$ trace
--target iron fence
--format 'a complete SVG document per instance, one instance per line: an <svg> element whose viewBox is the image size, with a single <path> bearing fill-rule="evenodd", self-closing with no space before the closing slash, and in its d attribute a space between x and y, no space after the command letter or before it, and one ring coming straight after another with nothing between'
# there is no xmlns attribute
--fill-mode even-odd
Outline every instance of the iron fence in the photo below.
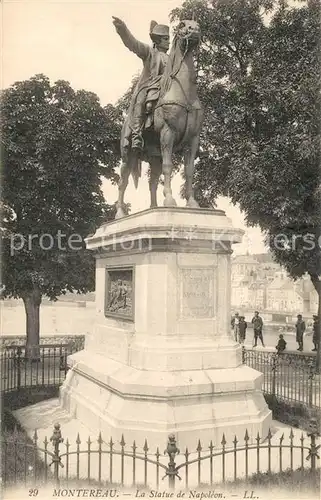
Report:
<svg viewBox="0 0 321 500"><path fill-rule="evenodd" d="M316 369L316 357L308 354L288 353L279 354L251 349L246 349L243 345L243 363L263 373L264 377L262 387L264 394L275 396L282 401L300 404L312 409L320 409L320 377ZM35 347L37 355L32 358L28 355L26 346L7 346L2 348L0 353L1 371L1 391L5 393L12 391L18 391L24 388L54 386L59 387L63 382L68 369L67 362L67 356L83 348L83 342L73 342L64 344L45 344Z"/></svg>
<svg viewBox="0 0 321 500"><path fill-rule="evenodd" d="M305 473L309 470L314 471L318 468L318 451L320 447L316 422L311 420L311 431L305 436L297 430L291 430L288 435L273 435L270 429L264 440L258 434L254 440L250 440L247 430L242 443L235 438L232 443L228 443L223 435L218 447L211 442L204 448L199 441L195 450L187 449L180 451L174 435L169 435L166 449L161 453L159 446L150 454L147 439L141 449L134 442L128 447L123 435L117 444L111 439L105 443L100 433L96 440L88 439L82 442L78 434L74 443L64 438L59 424L55 424L51 438L44 437L41 442L36 431L32 440L19 440L19 434L16 429L9 437L2 436L2 481L5 486L20 484L36 486L47 484L66 487L84 485L134 487L156 488L163 487L175 488L176 483L185 488L198 487L242 480L246 482L254 474L266 473L270 474L288 471Z"/></svg>
<svg viewBox="0 0 321 500"><path fill-rule="evenodd" d="M292 353L283 353L279 354L271 352L257 351L253 349L245 349L243 346L243 363L263 373L264 377L262 389L264 393L274 396L281 400L294 403L303 404L310 408L320 409L320 376L317 372L316 367L316 357L312 355Z"/></svg>
<svg viewBox="0 0 321 500"><path fill-rule="evenodd" d="M18 391L24 388L58 386L62 384L65 378L68 369L67 362L67 356L78 350L78 346L73 344L46 344L33 347L19 346L9 346L2 348L0 355L1 369L1 391L5 393L13 391ZM30 356L30 348L32 351L32 356Z"/></svg>

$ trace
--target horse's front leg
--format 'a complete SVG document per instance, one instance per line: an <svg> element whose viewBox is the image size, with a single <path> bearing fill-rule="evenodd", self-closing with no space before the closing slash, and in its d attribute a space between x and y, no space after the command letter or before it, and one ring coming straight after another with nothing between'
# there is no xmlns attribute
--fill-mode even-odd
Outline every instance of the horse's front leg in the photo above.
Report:
<svg viewBox="0 0 321 500"><path fill-rule="evenodd" d="M130 168L127 162L122 162L120 175L120 179L118 185L118 200L116 204L116 208L117 210L116 214L115 219L118 219L123 217L127 215L124 202L124 194L128 184L128 181L130 173Z"/></svg>
<svg viewBox="0 0 321 500"><path fill-rule="evenodd" d="M165 199L164 200L164 206L168 207L172 207L177 206L176 202L172 195L171 182L171 175L173 166L172 163L172 154L174 143L175 137L175 133L166 123L162 128L160 134L160 140L162 156L162 170L164 177L164 189L163 191Z"/></svg>
<svg viewBox="0 0 321 500"><path fill-rule="evenodd" d="M151 197L151 208L157 207L157 189L160 176L162 169L162 161L160 157L151 157L150 164L150 178L149 185Z"/></svg>
<svg viewBox="0 0 321 500"><path fill-rule="evenodd" d="M199 136L194 136L191 140L190 144L184 155L184 163L186 183L186 206L192 208L199 208L199 204L194 197L193 182L193 178L195 167L195 160L199 145Z"/></svg>

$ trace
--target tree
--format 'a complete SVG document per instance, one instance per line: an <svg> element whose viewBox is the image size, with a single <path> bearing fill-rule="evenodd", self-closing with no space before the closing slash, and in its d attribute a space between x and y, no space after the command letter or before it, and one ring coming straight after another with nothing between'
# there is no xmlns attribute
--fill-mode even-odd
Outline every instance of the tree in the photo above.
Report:
<svg viewBox="0 0 321 500"><path fill-rule="evenodd" d="M16 83L2 92L1 99L3 159L3 174L2 207L3 211L2 238L3 273L1 280L5 287L2 297L23 298L26 314L27 346L39 345L39 309L43 295L54 301L60 295L69 292L85 293L94 289L94 257L85 248L84 238L94 231L100 223L112 217L113 208L106 203L101 188L102 176L116 183L117 177L114 170L119 158L118 146L121 118L117 110L110 105L103 109L96 94L82 90L74 91L68 82L60 80L51 85L49 79L43 75L37 75L28 80Z"/></svg>
<svg viewBox="0 0 321 500"><path fill-rule="evenodd" d="M206 113L202 136L202 146L210 152L209 158L202 158L198 164L195 176L195 186L204 205L212 203L219 194L229 196L233 203L238 203L249 225L259 225L276 261L285 267L292 278L296 279L308 272L319 296L319 316L320 312L321 272L320 237L321 217L320 208L321 194L319 144L320 83L319 74L320 60L319 39L320 27L320 0L297 2L295 6L289 6L286 0L189 0L170 14L173 21L190 17L194 14L201 27L203 37L198 56L200 97L204 104Z"/></svg>

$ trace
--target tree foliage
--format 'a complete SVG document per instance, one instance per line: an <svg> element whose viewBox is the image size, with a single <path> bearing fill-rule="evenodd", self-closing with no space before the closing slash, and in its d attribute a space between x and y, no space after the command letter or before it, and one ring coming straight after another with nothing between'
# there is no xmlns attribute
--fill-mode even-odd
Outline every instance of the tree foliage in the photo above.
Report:
<svg viewBox="0 0 321 500"><path fill-rule="evenodd" d="M118 146L121 118L117 110L110 105L103 109L96 94L82 90L74 91L68 82L60 80L51 85L49 79L41 74L27 80L16 83L2 92L1 100L3 159L3 174L2 205L3 214L2 233L2 254L4 263L2 281L5 286L3 296L24 299L27 315L27 333L29 342L37 343L39 339L39 307L42 295L54 300L66 291L83 293L94 289L94 258L85 248L84 238L94 231L99 224L112 216L113 208L106 203L101 187L103 176L116 183L117 177L114 171L119 159Z"/></svg>
<svg viewBox="0 0 321 500"><path fill-rule="evenodd" d="M200 25L203 37L198 56L199 94L207 112L202 134L202 146L210 152L209 157L201 159L196 169L195 184L204 205L208 205L219 195L228 195L234 203L238 203L249 225L258 225L265 232L268 244L276 260L285 267L294 279L308 272L319 294L321 269L320 240L320 206L321 196L320 183L319 132L320 91L319 69L320 65L320 2L316 0L288 5L287 1L265 0L189 0L172 12L172 21L190 17L194 14Z"/></svg>

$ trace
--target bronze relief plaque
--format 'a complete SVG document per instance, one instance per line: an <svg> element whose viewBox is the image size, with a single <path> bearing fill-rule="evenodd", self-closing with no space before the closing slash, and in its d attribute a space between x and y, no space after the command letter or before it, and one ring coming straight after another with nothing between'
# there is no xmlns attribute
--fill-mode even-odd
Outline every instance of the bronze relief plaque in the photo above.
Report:
<svg viewBox="0 0 321 500"><path fill-rule="evenodd" d="M121 268L106 268L106 286L105 309L105 316L115 317L123 319L134 320L134 267L127 268L123 267Z"/></svg>

